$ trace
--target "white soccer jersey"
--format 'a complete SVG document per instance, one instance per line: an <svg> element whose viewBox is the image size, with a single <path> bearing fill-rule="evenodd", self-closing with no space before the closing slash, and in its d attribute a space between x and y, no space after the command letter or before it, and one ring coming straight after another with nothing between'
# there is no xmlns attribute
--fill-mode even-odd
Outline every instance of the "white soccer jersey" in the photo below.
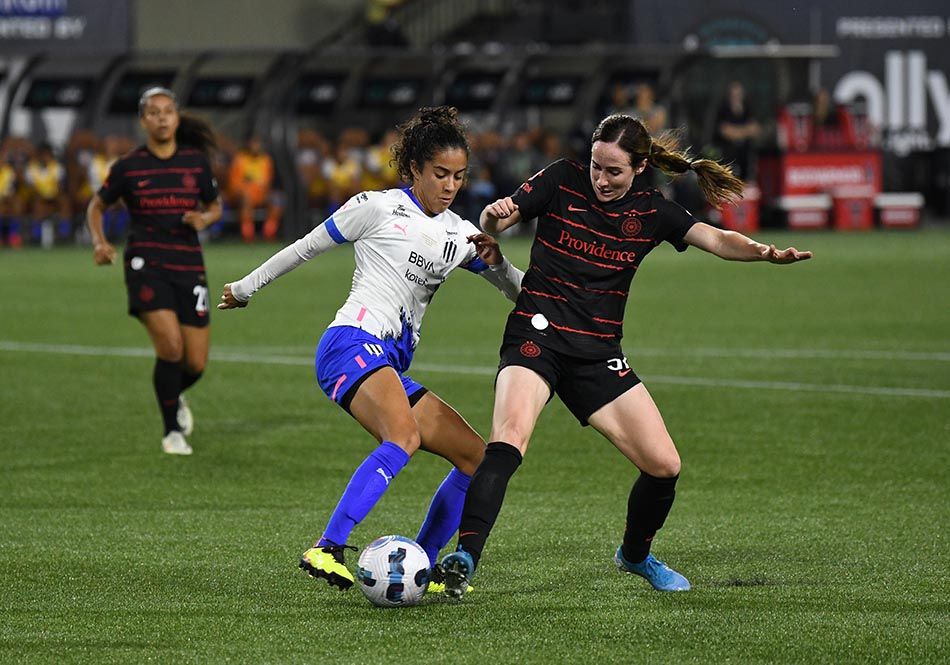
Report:
<svg viewBox="0 0 950 665"><path fill-rule="evenodd" d="M392 189L381 191L367 191L353 197L323 224L277 254L232 287L234 297L243 302L264 285L335 244L354 243L356 265L349 296L329 326L356 326L381 339L394 339L412 349L418 343L422 318L435 292L454 268L462 267L485 277L514 301L518 295L522 273L506 261L490 268L478 256L474 245L467 242L466 237L480 232L473 224L449 210L433 217L427 216L409 190Z"/></svg>

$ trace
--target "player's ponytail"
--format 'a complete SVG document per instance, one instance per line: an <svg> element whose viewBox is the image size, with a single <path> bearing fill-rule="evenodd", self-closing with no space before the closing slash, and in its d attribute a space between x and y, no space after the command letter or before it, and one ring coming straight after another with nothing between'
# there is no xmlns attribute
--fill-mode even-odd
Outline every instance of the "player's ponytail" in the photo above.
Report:
<svg viewBox="0 0 950 665"><path fill-rule="evenodd" d="M217 144L216 139L212 130L208 123L197 117L185 114L179 114L179 125L175 137L177 144L195 148L207 154L211 149L217 149Z"/></svg>
<svg viewBox="0 0 950 665"><path fill-rule="evenodd" d="M464 150L467 156L470 154L470 147L456 108L450 106L422 107L416 115L404 124L398 127L399 138L391 148L392 162L396 165L399 176L405 183L412 183L414 178L412 172L413 165L421 171L425 163L433 159L436 153L446 149L458 148Z"/></svg>
<svg viewBox="0 0 950 665"><path fill-rule="evenodd" d="M632 165L637 166L644 158L652 166L674 177L690 171L695 171L703 197L716 207L738 200L742 195L743 181L735 176L728 167L709 159L692 159L688 152L678 150L678 138L674 132L665 132L653 138L639 119L623 114L614 114L602 120L593 134L592 142L600 141L617 144L630 155Z"/></svg>

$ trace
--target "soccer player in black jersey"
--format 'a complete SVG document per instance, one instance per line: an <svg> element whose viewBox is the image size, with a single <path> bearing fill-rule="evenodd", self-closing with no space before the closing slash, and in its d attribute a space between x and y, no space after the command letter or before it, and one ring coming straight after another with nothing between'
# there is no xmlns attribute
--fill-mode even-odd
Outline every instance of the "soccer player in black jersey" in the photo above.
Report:
<svg viewBox="0 0 950 665"><path fill-rule="evenodd" d="M691 244L726 260L790 263L810 258L812 253L761 244L740 234L706 225L656 190L636 191L632 181L650 165L672 175L695 171L705 198L717 206L740 196L743 183L721 164L710 160L694 160L676 149L673 135L651 136L639 119L619 114L604 118L593 134L590 166L563 159L552 164L525 182L513 195L487 205L479 219L484 230L494 235L522 220L539 219L529 264L514 311L510 313L501 348L491 435L484 459L473 477L464 505L457 550L442 559L447 595L461 598L475 569L503 501L508 482L520 464L539 415L555 393L583 425L591 424L641 471L629 495L625 534L613 558L620 570L638 574L662 591L689 590L687 579L649 554L651 543L672 506L680 465L679 455L653 399L628 364L620 345L623 317L629 286L644 257L663 240L682 252Z"/></svg>
<svg viewBox="0 0 950 665"><path fill-rule="evenodd" d="M220 219L222 208L206 152L216 144L212 132L203 121L179 114L174 94L166 88L152 88L144 92L139 101L140 124L146 136L146 143L115 162L106 180L87 208L87 221L92 237L96 265L114 264L117 252L103 234L103 212L121 198L129 210L131 225L123 260L128 297L128 312L143 322L157 354L152 380L164 423L163 451L170 454L189 455L192 451L185 437L192 432L193 417L181 393L199 380L207 363L209 344L209 314L207 280L198 232Z"/></svg>

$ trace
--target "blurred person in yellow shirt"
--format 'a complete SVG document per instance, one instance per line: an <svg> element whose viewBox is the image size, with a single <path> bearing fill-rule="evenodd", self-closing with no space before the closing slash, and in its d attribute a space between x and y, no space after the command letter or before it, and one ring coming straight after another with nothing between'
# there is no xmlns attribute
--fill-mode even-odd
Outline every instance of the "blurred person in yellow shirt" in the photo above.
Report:
<svg viewBox="0 0 950 665"><path fill-rule="evenodd" d="M7 244L13 248L20 248L22 244L19 216L21 212L20 200L17 196L17 175L13 165L9 163L5 148L0 154L0 246Z"/></svg>
<svg viewBox="0 0 950 665"><path fill-rule="evenodd" d="M25 176L30 192L30 210L32 222L32 237L47 248L53 245L54 233L61 238L68 238L71 232L67 198L64 190L65 178L65 168L57 159L50 144L44 143L38 147L36 155L27 163Z"/></svg>

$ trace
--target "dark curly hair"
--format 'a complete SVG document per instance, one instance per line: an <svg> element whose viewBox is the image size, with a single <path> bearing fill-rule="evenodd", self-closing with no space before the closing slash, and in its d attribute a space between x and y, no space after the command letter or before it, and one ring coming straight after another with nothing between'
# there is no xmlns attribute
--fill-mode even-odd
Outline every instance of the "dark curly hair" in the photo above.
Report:
<svg viewBox="0 0 950 665"><path fill-rule="evenodd" d="M422 107L415 116L397 128L399 132L399 139L392 147L392 162L396 165L400 178L407 183L413 183L412 164L420 171L426 162L431 161L436 153L447 149L460 148L469 156L470 148L463 125L458 117L458 110L452 106Z"/></svg>
<svg viewBox="0 0 950 665"><path fill-rule="evenodd" d="M652 166L658 168L668 175L676 176L693 170L698 178L700 188L706 200L718 207L742 198L743 182L731 172L728 166L710 159L694 159L685 151L677 150L678 139L674 132L665 132L655 137L651 136L641 120L625 114L614 114L603 119L593 133L592 142L616 143L630 156L631 164L635 166L644 158Z"/></svg>

